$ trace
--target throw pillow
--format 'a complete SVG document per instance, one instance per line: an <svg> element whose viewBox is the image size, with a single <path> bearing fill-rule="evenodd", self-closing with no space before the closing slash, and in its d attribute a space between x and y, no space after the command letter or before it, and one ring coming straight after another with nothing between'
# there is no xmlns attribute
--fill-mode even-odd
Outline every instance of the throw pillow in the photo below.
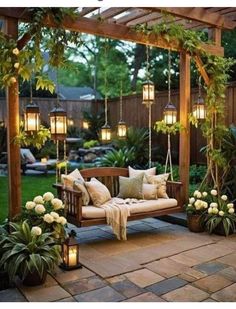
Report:
<svg viewBox="0 0 236 309"><path fill-rule="evenodd" d="M84 179L83 177L79 171L80 170L76 169L74 171L67 175L63 174L62 173L61 178L62 184L63 184L68 188L73 189L74 181L77 180L82 180L84 183Z"/></svg>
<svg viewBox="0 0 236 309"><path fill-rule="evenodd" d="M136 170L129 166L128 169L129 173L129 177L132 177L140 175L140 174L144 173L144 175L156 175L156 167L150 168L151 169L141 170ZM147 183L147 181L145 177L143 179L143 183Z"/></svg>
<svg viewBox="0 0 236 309"><path fill-rule="evenodd" d="M157 197L160 198L169 198L166 192L166 182L169 176L169 173L165 173L167 174L163 174L152 176L147 175L145 176L149 184L153 184L157 185Z"/></svg>
<svg viewBox="0 0 236 309"><path fill-rule="evenodd" d="M142 199L143 197L142 190L144 173L142 173L137 176L128 178L128 177L119 176L119 192L118 197L121 198L131 198Z"/></svg>
<svg viewBox="0 0 236 309"><path fill-rule="evenodd" d="M92 179L88 182L85 182L85 185L88 191L94 206L98 207L110 200L111 200L111 195L109 191L106 186L99 181L95 178L90 178Z"/></svg>
<svg viewBox="0 0 236 309"><path fill-rule="evenodd" d="M148 200L153 200L157 199L157 185L153 184L149 184L143 183L143 199Z"/></svg>
<svg viewBox="0 0 236 309"><path fill-rule="evenodd" d="M75 180L73 184L73 189L78 190L82 192L82 204L86 206L89 204L90 198L89 194L84 184L84 180L83 182L80 178L79 180Z"/></svg>

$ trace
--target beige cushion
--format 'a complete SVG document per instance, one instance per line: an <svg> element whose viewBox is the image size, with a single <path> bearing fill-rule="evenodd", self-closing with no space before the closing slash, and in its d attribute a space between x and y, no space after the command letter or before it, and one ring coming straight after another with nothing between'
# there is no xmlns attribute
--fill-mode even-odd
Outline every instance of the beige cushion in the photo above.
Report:
<svg viewBox="0 0 236 309"><path fill-rule="evenodd" d="M177 206L177 200L171 198L169 199L165 199L161 198L157 200L151 200L128 205L130 209L131 214L139 213L164 209L167 208L171 208ZM97 207L88 205L90 206L83 206L82 209L82 214L83 218L88 219L105 218L105 210L102 208Z"/></svg>
<svg viewBox="0 0 236 309"><path fill-rule="evenodd" d="M84 179L83 177L79 171L80 170L76 169L74 171L67 175L63 174L61 176L61 180L64 185L69 188L73 189L74 181L77 180L82 180L84 183Z"/></svg>
<svg viewBox="0 0 236 309"><path fill-rule="evenodd" d="M129 177L134 177L139 175L143 173L144 173L145 176L148 175L156 175L156 167L154 167L149 169L143 170L139 170L133 169L133 168L129 166L128 169L129 173ZM144 176L143 181L145 183L147 183L147 181L145 177Z"/></svg>
<svg viewBox="0 0 236 309"><path fill-rule="evenodd" d="M105 185L95 178L90 178L92 179L88 182L85 182L85 185L88 191L94 206L98 207L105 203L106 202L111 199L111 195L109 191Z"/></svg>
<svg viewBox="0 0 236 309"><path fill-rule="evenodd" d="M74 181L73 188L76 190L78 190L82 192L82 204L84 205L88 205L90 200L90 197L88 192L84 184L84 181L80 179Z"/></svg>
<svg viewBox="0 0 236 309"><path fill-rule="evenodd" d="M157 185L153 184L149 184L143 183L143 199L148 200L153 200L157 199Z"/></svg>
<svg viewBox="0 0 236 309"><path fill-rule="evenodd" d="M144 174L142 173L134 177L127 177L119 176L119 192L118 197L121 198L130 198L143 199L142 188L143 184L143 180Z"/></svg>
<svg viewBox="0 0 236 309"><path fill-rule="evenodd" d="M167 174L163 174L152 176L150 176L146 175L146 180L147 178L148 183L157 185L157 197L160 198L169 198L166 192L166 183L169 176L169 173L165 173Z"/></svg>

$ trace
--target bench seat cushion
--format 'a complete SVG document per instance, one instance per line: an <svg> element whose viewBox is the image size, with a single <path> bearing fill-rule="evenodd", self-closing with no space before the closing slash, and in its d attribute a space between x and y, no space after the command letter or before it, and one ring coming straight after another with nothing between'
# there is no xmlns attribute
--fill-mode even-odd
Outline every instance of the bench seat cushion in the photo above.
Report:
<svg viewBox="0 0 236 309"><path fill-rule="evenodd" d="M177 200L172 198L167 199L163 198L159 198L158 200L149 200L142 202L129 205L131 215L133 214L146 212L151 211L149 212L157 210L169 208L177 206ZM86 219L105 218L105 210L101 208L93 206L83 206L82 209L82 217Z"/></svg>

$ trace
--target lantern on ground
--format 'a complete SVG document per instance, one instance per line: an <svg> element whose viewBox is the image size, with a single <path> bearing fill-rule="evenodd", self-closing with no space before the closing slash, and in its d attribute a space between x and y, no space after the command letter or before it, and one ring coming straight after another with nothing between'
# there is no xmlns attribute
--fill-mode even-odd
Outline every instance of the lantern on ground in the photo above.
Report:
<svg viewBox="0 0 236 309"><path fill-rule="evenodd" d="M172 125L176 123L177 119L177 111L175 106L170 102L169 102L164 109L163 114L164 118L164 122L168 125Z"/></svg>
<svg viewBox="0 0 236 309"><path fill-rule="evenodd" d="M79 263L79 245L77 240L75 239L76 233L73 229L70 234L69 232L69 236L62 245L62 264L60 265L62 269L69 270L80 268L83 266Z"/></svg>
<svg viewBox="0 0 236 309"><path fill-rule="evenodd" d="M65 111L60 107L55 107L50 113L50 119L51 135L51 139L54 140L64 140L66 139L67 131L67 115Z"/></svg>
<svg viewBox="0 0 236 309"><path fill-rule="evenodd" d="M101 132L101 138L102 142L110 142L111 140L111 127L106 123L103 127L102 125Z"/></svg>
<svg viewBox="0 0 236 309"><path fill-rule="evenodd" d="M146 105L148 107L153 104L154 104L155 94L155 88L153 82L149 80L148 80L143 83L143 100L142 104Z"/></svg>
<svg viewBox="0 0 236 309"><path fill-rule="evenodd" d="M26 106L24 114L24 129L26 133L36 132L39 130L40 122L40 114L38 105L31 103Z"/></svg>
<svg viewBox="0 0 236 309"><path fill-rule="evenodd" d="M193 105L193 116L197 118L195 119L202 120L206 118L206 106L204 100L201 95L201 76L200 76L198 81L198 85L199 89L198 98L197 102Z"/></svg>

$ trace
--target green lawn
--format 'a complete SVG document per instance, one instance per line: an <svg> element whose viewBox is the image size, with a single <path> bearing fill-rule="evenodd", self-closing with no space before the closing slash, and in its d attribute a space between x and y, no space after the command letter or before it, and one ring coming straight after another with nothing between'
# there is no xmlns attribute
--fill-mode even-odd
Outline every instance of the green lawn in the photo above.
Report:
<svg viewBox="0 0 236 309"><path fill-rule="evenodd" d="M54 193L55 193L55 189L52 188L52 184L55 183L55 175L47 175L49 176L41 175L38 175L34 176L22 176L22 203L25 204L27 200L32 200L36 195L40 195L46 192L50 191ZM0 222L1 222L7 217L8 209L8 185L7 181L8 181L7 177L0 177Z"/></svg>

